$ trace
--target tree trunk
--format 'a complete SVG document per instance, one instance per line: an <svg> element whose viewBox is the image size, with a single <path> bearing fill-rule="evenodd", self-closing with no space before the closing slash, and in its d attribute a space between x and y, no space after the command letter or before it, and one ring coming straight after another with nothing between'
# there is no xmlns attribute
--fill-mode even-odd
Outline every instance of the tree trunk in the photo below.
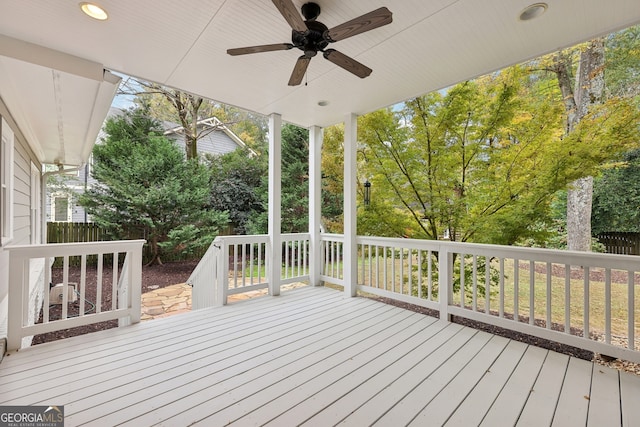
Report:
<svg viewBox="0 0 640 427"><path fill-rule="evenodd" d="M570 69L570 56L560 52L556 58L555 70L563 97L565 108L567 114L566 133L571 133L587 113L592 105L602 103L604 94L604 38L592 40L581 53L578 69L575 80L575 88L571 88ZM591 250L591 218L593 183L593 177L584 177L573 182L568 190L567 201L567 246L569 250L586 251Z"/></svg>
<svg viewBox="0 0 640 427"><path fill-rule="evenodd" d="M591 213L592 205L593 177L588 176L574 181L567 194L567 245L569 250L589 251L591 247Z"/></svg>
<svg viewBox="0 0 640 427"><path fill-rule="evenodd" d="M161 265L163 264L161 260L159 252L158 237L154 234L150 237L149 243L151 250L152 255L151 259L145 266L157 265Z"/></svg>

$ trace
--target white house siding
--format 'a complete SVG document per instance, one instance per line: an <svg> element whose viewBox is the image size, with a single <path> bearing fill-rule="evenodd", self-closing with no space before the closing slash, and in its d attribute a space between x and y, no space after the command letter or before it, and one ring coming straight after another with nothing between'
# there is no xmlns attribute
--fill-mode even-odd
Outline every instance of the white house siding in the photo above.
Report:
<svg viewBox="0 0 640 427"><path fill-rule="evenodd" d="M223 131L219 130L214 130L198 139L198 152L200 155L209 154L218 155L230 153L240 146L228 135ZM170 139L182 150L185 150L184 136L180 133L173 133L166 136Z"/></svg>
<svg viewBox="0 0 640 427"><path fill-rule="evenodd" d="M238 146L227 134L222 131L213 131L198 140L198 152L202 154L210 154L219 155L231 152L238 148ZM184 149L184 140L180 134L180 137L176 139L176 143L182 148Z"/></svg>
<svg viewBox="0 0 640 427"><path fill-rule="evenodd" d="M40 222L41 218L31 218L32 212L32 199L39 204L41 199L40 195L32 198L31 178L32 162L37 170L41 170L42 166L27 143L22 133L13 120L4 102L0 98L0 115L14 132L14 148L13 227L13 238L7 245L28 245L35 241L37 236L33 235L37 229L32 229L32 224ZM42 282L44 278L44 264L41 260L32 263L31 268L29 294L29 298L32 303L30 310L29 323L34 324L42 300L43 290ZM0 339L6 336L8 301L7 303L9 265L8 252L0 245ZM40 209L34 205L33 213L41 215Z"/></svg>
<svg viewBox="0 0 640 427"><path fill-rule="evenodd" d="M31 202L31 192L30 188L31 178L31 162L34 156L30 155L30 151L24 144L20 144L18 138L18 132L15 132L16 136L15 152L14 177L14 236L13 245L27 245L31 243L31 222L30 218Z"/></svg>

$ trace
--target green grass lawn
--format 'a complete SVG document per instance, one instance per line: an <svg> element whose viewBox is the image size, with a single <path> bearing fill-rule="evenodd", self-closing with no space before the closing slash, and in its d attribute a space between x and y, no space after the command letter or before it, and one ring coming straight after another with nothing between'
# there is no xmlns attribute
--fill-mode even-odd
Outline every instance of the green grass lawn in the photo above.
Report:
<svg viewBox="0 0 640 427"><path fill-rule="evenodd" d="M628 289L626 272L612 272L613 278L611 285L611 330L613 335L626 337L628 324ZM408 276L409 264L406 254L403 260L387 258L386 263L387 284L386 289L401 293L417 296L418 268L415 253L412 259L412 293L410 289ZM605 288L604 273L592 270L592 277L589 283L589 332L605 333ZM551 322L560 325L565 324L565 286L564 265L555 264L551 276ZM570 323L573 328L584 329L584 280L580 276L581 270L572 272L574 277L569 280L570 298ZM545 263L537 263L534 269L533 280L533 293L534 317L538 320L547 321L547 276ZM518 273L518 315L528 317L530 312L530 263L520 261ZM384 260L372 258L370 270L368 260L365 261L363 276L362 260L358 266L359 282L376 287L384 288ZM504 260L504 313L514 314L515 300L515 276L513 260ZM635 336L640 339L640 279L636 277L635 306ZM500 298L498 285L491 285L490 310L498 311ZM480 312L485 310L485 298L478 293L476 300L477 308ZM423 298L426 298L427 272L423 267ZM472 293L467 290L465 294L465 306L472 306ZM476 280L484 285L485 277L483 272L478 272ZM455 291L453 300L455 304L460 304L460 293ZM496 261L492 261L492 269L498 269L500 264ZM433 277L434 288L437 293L437 276ZM437 269L434 261L432 271ZM470 270L470 260L466 261ZM402 278L400 275L402 264ZM466 275L471 276L468 270Z"/></svg>
<svg viewBox="0 0 640 427"><path fill-rule="evenodd" d="M612 334L626 337L628 324L628 287L626 277L626 272L618 272L618 281L613 281L610 286L611 300L611 328ZM589 304L589 325L592 332L604 333L606 320L605 313L605 281L592 278L589 282L588 294ZM584 298L585 294L584 279L580 278L571 278L569 282L569 289L570 325L584 330ZM565 321L566 281L564 275L551 274L551 321L563 325ZM537 271L534 275L533 298L535 319L547 319L547 275L542 265L543 272ZM518 306L520 315L529 316L530 308L529 264L521 263L519 273ZM515 299L514 273L505 279L505 312L514 313ZM635 304L635 336L640 338L640 287L637 282L634 298ZM497 309L499 302L498 289L493 289L489 304ZM513 273L513 262L511 262L511 270Z"/></svg>

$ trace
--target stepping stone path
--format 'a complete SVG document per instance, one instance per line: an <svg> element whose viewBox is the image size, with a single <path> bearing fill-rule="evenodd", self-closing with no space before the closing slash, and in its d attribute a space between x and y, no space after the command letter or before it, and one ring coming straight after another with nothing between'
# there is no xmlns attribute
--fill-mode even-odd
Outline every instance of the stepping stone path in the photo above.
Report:
<svg viewBox="0 0 640 427"><path fill-rule="evenodd" d="M191 311L191 299L192 287L186 283L182 283L161 288L148 292L142 295L142 310L141 319L142 321L166 317L173 315ZM238 301L266 295L268 290L263 289L239 294L228 296L228 302ZM281 287L282 291L307 285L302 283L293 283Z"/></svg>

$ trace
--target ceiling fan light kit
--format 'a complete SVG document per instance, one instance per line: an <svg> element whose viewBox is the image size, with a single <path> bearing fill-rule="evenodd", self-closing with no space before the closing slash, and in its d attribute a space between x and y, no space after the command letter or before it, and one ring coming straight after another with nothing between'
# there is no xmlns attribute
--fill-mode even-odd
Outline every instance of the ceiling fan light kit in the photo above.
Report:
<svg viewBox="0 0 640 427"><path fill-rule="evenodd" d="M301 8L302 16L298 13L292 0L271 0L292 29L292 38L291 43L283 43L228 49L227 53L232 56L291 49L296 48L303 52L296 62L288 84L292 86L299 85L303 79L310 61L318 52L322 52L324 58L344 69L361 78L365 78L371 74L372 70L354 59L334 49L328 48L329 44L363 33L388 24L392 22L392 14L385 6L339 25L330 29L322 23L316 20L321 11L320 6L314 2L305 3Z"/></svg>

